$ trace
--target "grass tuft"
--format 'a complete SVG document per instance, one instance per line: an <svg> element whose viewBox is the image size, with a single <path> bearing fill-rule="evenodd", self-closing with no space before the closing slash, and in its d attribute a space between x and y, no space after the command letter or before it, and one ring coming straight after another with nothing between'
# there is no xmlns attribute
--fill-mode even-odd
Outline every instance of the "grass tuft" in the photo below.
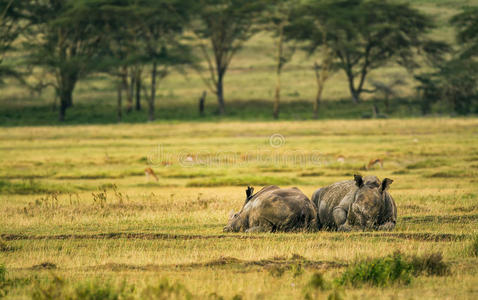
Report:
<svg viewBox="0 0 478 300"><path fill-rule="evenodd" d="M108 300L129 299L133 299L134 286L123 283L119 285L115 285L109 281L91 280L80 282L72 286L59 276L53 275L53 277L44 282L36 281L33 289L31 292L31 298L34 300L64 299L77 300L96 300L103 299Z"/></svg>
<svg viewBox="0 0 478 300"><path fill-rule="evenodd" d="M474 257L478 257L478 234L475 234L472 238L472 240L469 247L469 251L470 255Z"/></svg>
<svg viewBox="0 0 478 300"><path fill-rule="evenodd" d="M450 270L449 265L444 262L442 254L439 252L434 253L427 253L420 257L414 255L411 259L411 263L413 267L414 276L418 276L422 274L429 276L444 276L450 274Z"/></svg>
<svg viewBox="0 0 478 300"><path fill-rule="evenodd" d="M182 285L183 284L177 283L171 284L167 278L162 278L156 285L152 285L148 286L142 291L141 295L141 299L153 300L154 299L193 299L193 295L189 292L187 288Z"/></svg>

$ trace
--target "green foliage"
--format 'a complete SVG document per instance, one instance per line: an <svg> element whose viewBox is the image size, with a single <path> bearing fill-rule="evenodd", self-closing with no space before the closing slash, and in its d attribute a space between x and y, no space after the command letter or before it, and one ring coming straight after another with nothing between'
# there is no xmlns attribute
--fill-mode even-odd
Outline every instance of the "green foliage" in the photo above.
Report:
<svg viewBox="0 0 478 300"><path fill-rule="evenodd" d="M149 285L142 291L141 295L141 299L156 300L167 300L171 299L180 300L186 300L193 299L193 295L188 291L186 287L178 283L171 284L167 278L163 278L155 285Z"/></svg>
<svg viewBox="0 0 478 300"><path fill-rule="evenodd" d="M461 56L467 58L474 57L478 55L478 7L466 7L462 9L462 12L456 15L451 19L451 23L455 26L457 30L457 34L456 36L457 40L461 46Z"/></svg>
<svg viewBox="0 0 478 300"><path fill-rule="evenodd" d="M5 77L10 76L20 78L20 73L16 70L15 66L5 64L5 57L9 51L14 51L13 43L17 38L28 26L28 21L25 20L25 16L23 12L27 1L0 0L0 84L1 86L4 82Z"/></svg>
<svg viewBox="0 0 478 300"><path fill-rule="evenodd" d="M6 270L5 266L1 264L0 265L0 298L5 296L6 295L8 291L7 290Z"/></svg>
<svg viewBox="0 0 478 300"><path fill-rule="evenodd" d="M317 289L322 290L326 290L328 287L328 285L322 274L323 273L314 273L311 278L307 284L307 287L317 290Z"/></svg>
<svg viewBox="0 0 478 300"><path fill-rule="evenodd" d="M45 282L35 281L33 289L31 292L31 298L34 300L60 299L75 300L99 300L104 299L108 300L129 299L133 299L134 287L123 283L119 285L115 285L109 281L91 280L80 282L73 286L60 277L54 275Z"/></svg>
<svg viewBox="0 0 478 300"><path fill-rule="evenodd" d="M289 34L292 38L308 41L309 52L313 52L318 47L325 45L333 51L337 61L337 67L343 70L347 76L349 88L354 102L359 102L361 93L367 91L364 85L365 79L369 72L393 61L409 69L417 68L417 50L422 51L436 59L440 58L442 52L449 48L443 43L427 39L426 35L434 26L432 19L407 3L399 3L388 1L374 0L370 1L358 0L343 0L341 1L306 1L296 14L300 16L290 29Z"/></svg>
<svg viewBox="0 0 478 300"><path fill-rule="evenodd" d="M329 289L329 284L324 278L322 274L323 273L314 273L311 277L309 281L304 287L304 299L308 300L317 299L319 294L319 292Z"/></svg>
<svg viewBox="0 0 478 300"><path fill-rule="evenodd" d="M444 112L453 111L459 114L464 115L478 112L478 63L470 59L462 58L457 59L451 59L443 63L437 65L437 71L430 73L421 75L416 77L420 84L417 88L420 93L421 101L422 113L427 114L431 112L433 104L443 104L445 107Z"/></svg>
<svg viewBox="0 0 478 300"><path fill-rule="evenodd" d="M396 253L396 254L382 258L379 258L371 260L360 261L350 267L336 280L339 285L344 285L359 286L365 283L376 286L388 286L394 283L408 284L412 281L413 267L400 253Z"/></svg>
<svg viewBox="0 0 478 300"><path fill-rule="evenodd" d="M336 283L341 286L345 286L350 285L356 287L365 284L382 287L394 284L402 284L407 285L411 283L414 276L424 275L431 276L444 276L450 273L449 267L442 259L441 253L432 253L426 254L420 257L418 256L407 257L397 252L386 257L360 261L349 267L340 277L336 279Z"/></svg>
<svg viewBox="0 0 478 300"><path fill-rule="evenodd" d="M83 282L77 285L74 291L72 299L93 300L112 300L133 298L132 293L135 287L126 285L124 282L118 286L114 286L111 282L106 282L95 280L93 281L89 281Z"/></svg>
<svg viewBox="0 0 478 300"><path fill-rule="evenodd" d="M209 40L212 49L210 50L203 43L199 46L202 54L208 65L209 77L205 82L213 93L217 95L219 106L219 113L224 115L225 109L223 86L224 77L232 59L237 52L241 49L244 43L257 31L254 26L259 14L264 8L263 2L255 0L201 0L199 15L202 23L194 28L196 34L203 39ZM208 52L212 51L212 57Z"/></svg>

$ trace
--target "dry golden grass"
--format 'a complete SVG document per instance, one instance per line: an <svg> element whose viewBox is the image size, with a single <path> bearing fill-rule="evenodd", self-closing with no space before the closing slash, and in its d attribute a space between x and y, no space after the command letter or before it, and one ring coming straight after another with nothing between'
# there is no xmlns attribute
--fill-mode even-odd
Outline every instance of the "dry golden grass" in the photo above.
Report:
<svg viewBox="0 0 478 300"><path fill-rule="evenodd" d="M36 281L45 282L53 273L65 279L69 287L91 278L127 282L136 286L138 298L141 290L165 277L182 284L195 296L207 299L212 292L229 299L237 294L249 299L287 299L304 297L304 288L314 272L322 272L327 281L339 276L347 266L359 258L380 257L400 251L408 256L440 251L451 268L451 275L442 277L419 277L408 286L346 288L340 293L347 298L475 298L477 294L477 257L470 255L469 249L478 221L478 207L476 188L478 169L478 121L474 119L440 119L347 121L170 124L2 128L0 152L0 233L2 237L0 261L7 269L7 278L27 281L8 288L8 297L27 298ZM244 185L250 182L290 183L281 186L298 185L309 197L316 188L340 180L351 178L354 172L394 178L391 192L397 201L399 217L397 227L392 233L363 232L347 233L322 232L311 234L223 234L222 230L231 209L239 210L244 198ZM371 158L384 158L384 168L363 169ZM150 163L160 181L147 181L143 171ZM282 136L279 147L271 147L270 138L274 133ZM318 298L326 298L333 290L318 292ZM336 160L340 154L346 160L342 163Z"/></svg>

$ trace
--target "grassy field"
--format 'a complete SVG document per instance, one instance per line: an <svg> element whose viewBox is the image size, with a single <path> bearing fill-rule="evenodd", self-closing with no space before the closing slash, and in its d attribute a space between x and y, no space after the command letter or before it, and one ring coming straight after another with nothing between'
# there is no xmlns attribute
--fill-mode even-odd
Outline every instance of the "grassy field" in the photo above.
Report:
<svg viewBox="0 0 478 300"><path fill-rule="evenodd" d="M217 100L210 91L206 100L205 116L200 118L197 110L198 100L206 86L197 72L187 68L184 73L171 70L171 74L159 85L156 118L161 121L182 121L186 120L207 121L215 121L220 119L265 121L272 119L272 107L275 85L275 39L266 33L259 33L247 42L234 58L225 78L226 117L216 116ZM418 85L413 76L395 64L391 64L369 73L368 79L388 83L397 78L403 79L406 84L397 88L397 94L393 100L389 111L385 111L382 95L378 93L374 95L364 94L365 102L359 105L352 105L345 74L341 71L334 74L328 81L324 91L324 102L320 109L319 119L355 119L372 115L372 101L376 101L381 113L397 118L421 115L415 87ZM54 97L52 88L46 89L42 95L32 94L24 87L11 81L0 89L0 125L14 126L23 125L58 125L58 111L53 109ZM306 120L312 118L312 106L316 93L315 75L312 68L314 61L321 61L318 55L307 56L303 51L297 51L291 62L285 65L282 77L281 120ZM74 107L67 112L66 124L95 124L116 123L116 83L114 78L101 74L95 74L79 82L74 93ZM448 0L424 1L411 1L412 5L435 18L438 26L431 34L434 38L455 44L455 32L448 22L449 18L458 13L463 6L478 5L478 0L466 0L452 1ZM147 121L146 110L123 115L123 123L138 123ZM442 115L449 115L450 109L436 104L432 112ZM49 79L49 75L41 74L37 70L35 78L29 78L33 81ZM149 84L150 80L147 75L149 68L145 67L145 85ZM21 61L21 52L11 54ZM208 76L205 68L202 76ZM417 73L428 70L420 69Z"/></svg>
<svg viewBox="0 0 478 300"><path fill-rule="evenodd" d="M478 119L431 118L427 119L340 121L253 122L249 123L215 122L168 124L1 128L0 138L0 264L7 270L4 277L0 266L0 295L18 299L30 298L43 299L55 297L120 294L122 298L163 299L173 298L230 299L258 299L325 298L332 296L347 298L424 299L476 299L478 295L478 245L472 246L478 223L477 175L478 171ZM230 209L239 210L244 200L246 184L254 185L258 189L264 185L297 186L309 196L319 187L341 180L349 179L357 172L364 175L373 174L394 179L391 191L397 203L399 216L396 229L392 232L237 234L222 234ZM364 284L339 284L342 274L353 272L354 263L366 259L380 259L398 251L407 259L426 257L440 251L448 271L443 273L423 272L413 275L410 283L405 280L393 282L386 278L383 286L374 286L368 278ZM363 169L369 159L384 158L384 168ZM156 171L160 181L145 178L143 170L149 165ZM336 161L339 155L346 157L344 162ZM373 264L380 266L386 263L386 259ZM426 269L436 265L427 262Z"/></svg>

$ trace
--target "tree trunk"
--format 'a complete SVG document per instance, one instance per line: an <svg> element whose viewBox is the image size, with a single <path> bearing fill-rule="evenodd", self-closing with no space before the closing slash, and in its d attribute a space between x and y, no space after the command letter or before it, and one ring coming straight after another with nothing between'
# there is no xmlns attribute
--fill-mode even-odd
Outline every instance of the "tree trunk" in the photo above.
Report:
<svg viewBox="0 0 478 300"><path fill-rule="evenodd" d="M142 86L141 77L141 71L138 69L135 75L135 82L136 88L135 86L136 92L136 103L135 107L137 111L140 111L141 109L141 90Z"/></svg>
<svg viewBox="0 0 478 300"><path fill-rule="evenodd" d="M67 108L71 107L72 105L72 96L76 83L76 79L74 76L70 76L64 75L66 76L62 76L59 89L60 106L59 115L59 121L63 122L65 119L66 112Z"/></svg>
<svg viewBox="0 0 478 300"><path fill-rule="evenodd" d="M204 110L205 102L207 94L206 90L205 92L204 90L203 93L199 100L199 114L201 117L204 116Z"/></svg>
<svg viewBox="0 0 478 300"><path fill-rule="evenodd" d="M224 74L221 72L219 72L218 76L217 87L216 87L218 103L218 114L222 116L225 112L225 107L223 89L223 78Z"/></svg>
<svg viewBox="0 0 478 300"><path fill-rule="evenodd" d="M123 89L125 90L127 99L126 112L127 113L129 114L132 110L133 106L133 99L130 87L128 83L128 71L127 67L124 67L123 70L122 75L122 79Z"/></svg>
<svg viewBox="0 0 478 300"><path fill-rule="evenodd" d="M359 103L360 101L360 95L359 91L356 90L354 84L354 78L352 74L349 73L351 72L347 72L347 76L349 85L349 89L354 103Z"/></svg>
<svg viewBox="0 0 478 300"><path fill-rule="evenodd" d="M123 86L122 82L119 82L117 88L117 118L118 122L121 122L122 120L122 92Z"/></svg>
<svg viewBox="0 0 478 300"><path fill-rule="evenodd" d="M157 67L157 63L155 62L154 61L151 76L151 94L148 103L148 120L150 121L154 121L154 112L156 88Z"/></svg>
<svg viewBox="0 0 478 300"><path fill-rule="evenodd" d="M281 77L281 73L283 62L283 25L281 22L279 25L279 34L277 58L276 79L275 99L274 104L273 111L273 115L274 119L278 119L279 117L280 102L281 80L280 75Z"/></svg>
<svg viewBox="0 0 478 300"><path fill-rule="evenodd" d="M273 115L274 119L278 119L279 118L279 114L280 96L280 85L281 87L280 78L280 72L278 72L277 75L277 79L275 93L275 98L273 110Z"/></svg>
<svg viewBox="0 0 478 300"><path fill-rule="evenodd" d="M69 105L72 101L72 94L73 90L68 88L64 88L60 93L60 106L59 117L59 121L62 122L65 120L66 112L67 108L71 107Z"/></svg>
<svg viewBox="0 0 478 300"><path fill-rule="evenodd" d="M324 88L325 88L325 83L329 77L329 72L334 58L334 54L329 48L326 43L323 47L323 51L322 56L323 59L321 69L316 62L314 67L316 76L317 88L317 92L313 110L314 110L313 115L313 119L318 119L319 109ZM326 40L326 34L324 31L324 40ZM320 68L320 73L319 71Z"/></svg>

